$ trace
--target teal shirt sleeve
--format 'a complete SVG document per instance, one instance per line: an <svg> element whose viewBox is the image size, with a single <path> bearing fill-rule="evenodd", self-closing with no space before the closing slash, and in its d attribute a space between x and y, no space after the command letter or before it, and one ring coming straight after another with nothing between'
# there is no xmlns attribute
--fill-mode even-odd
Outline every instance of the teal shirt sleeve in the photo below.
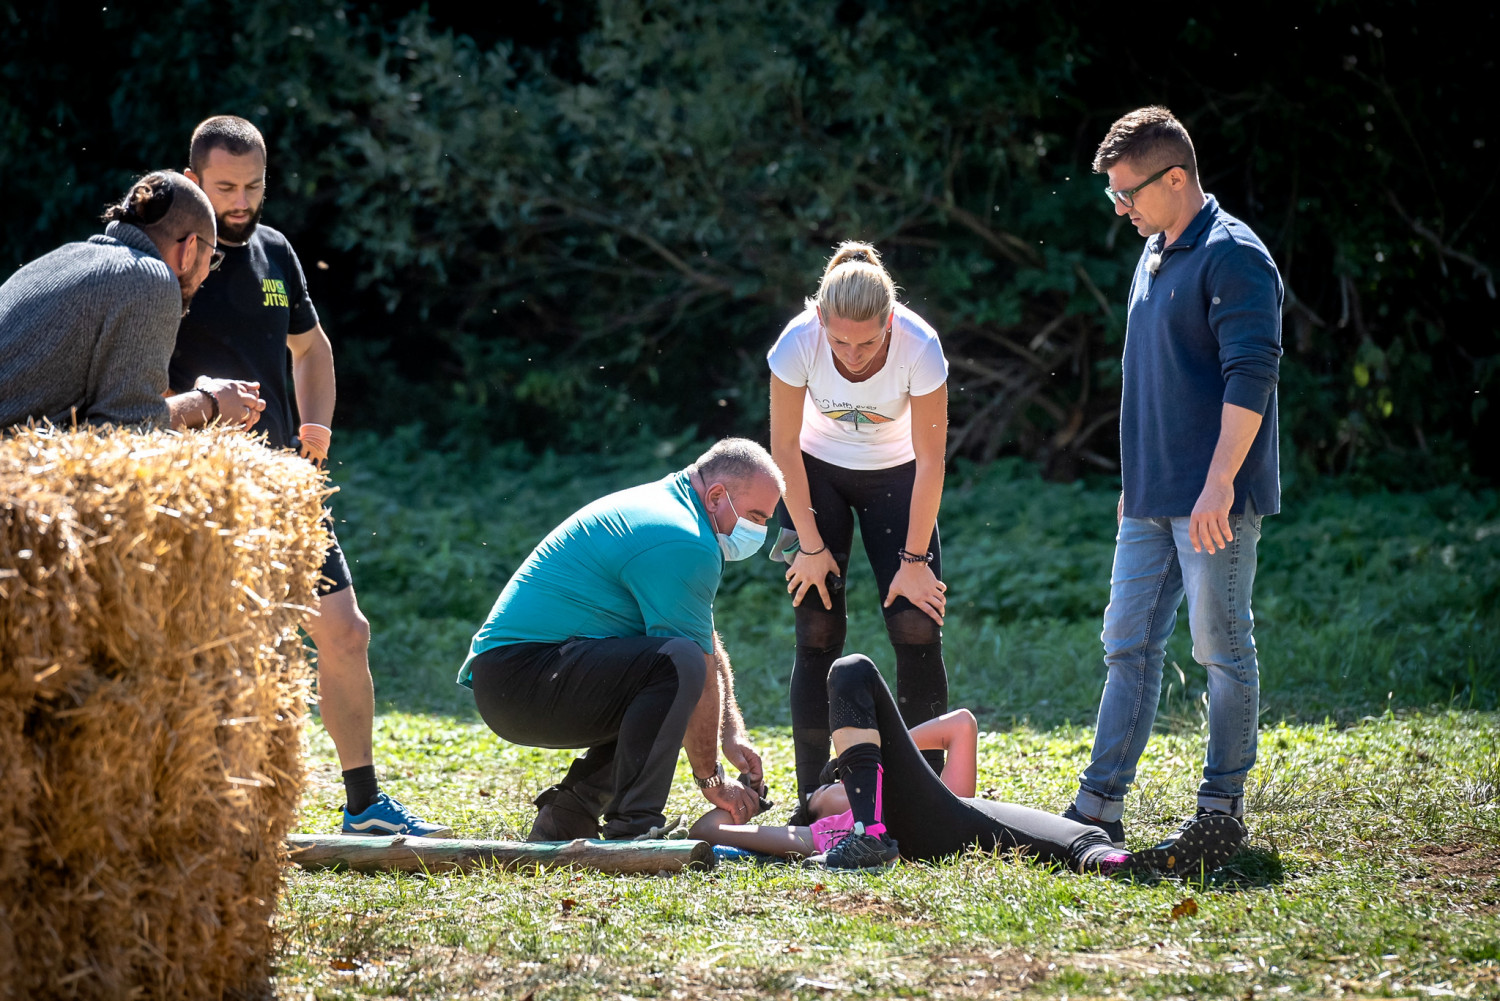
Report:
<svg viewBox="0 0 1500 1001"><path fill-rule="evenodd" d="M722 572L722 558L717 551L710 551L699 543L686 541L657 546L636 556L621 568L620 579L638 603L647 636L681 636L696 642L706 655L713 652L713 603Z"/></svg>

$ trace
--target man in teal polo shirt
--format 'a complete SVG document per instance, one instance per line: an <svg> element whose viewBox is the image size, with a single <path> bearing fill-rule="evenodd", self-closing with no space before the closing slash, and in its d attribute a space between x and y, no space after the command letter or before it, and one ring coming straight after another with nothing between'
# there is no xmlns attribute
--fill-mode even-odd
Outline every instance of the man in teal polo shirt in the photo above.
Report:
<svg viewBox="0 0 1500 1001"><path fill-rule="evenodd" d="M689 467L661 480L611 494L582 508L552 531L513 574L475 638L457 680L472 688L479 711L490 729L515 744L555 748L586 748L562 781L537 797L539 812L528 838L534 841L599 837L614 839L636 838L662 825L679 746L684 748L703 796L744 823L757 811L758 793L725 776L717 748L756 784L762 776L761 760L746 738L735 696L729 661L713 625L713 604L725 560L745 559L759 549L784 483L771 455L752 441L730 438L716 444Z"/></svg>

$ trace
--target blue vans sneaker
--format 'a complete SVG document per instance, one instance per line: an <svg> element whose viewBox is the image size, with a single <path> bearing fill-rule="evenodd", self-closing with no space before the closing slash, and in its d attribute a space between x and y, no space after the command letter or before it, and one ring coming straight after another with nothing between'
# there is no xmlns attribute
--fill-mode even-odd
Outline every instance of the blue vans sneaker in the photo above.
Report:
<svg viewBox="0 0 1500 1001"><path fill-rule="evenodd" d="M439 838L452 836L452 829L446 826L424 821L401 803L382 791L368 808L360 814L352 815L344 809L342 833L351 835L386 836L400 834Z"/></svg>

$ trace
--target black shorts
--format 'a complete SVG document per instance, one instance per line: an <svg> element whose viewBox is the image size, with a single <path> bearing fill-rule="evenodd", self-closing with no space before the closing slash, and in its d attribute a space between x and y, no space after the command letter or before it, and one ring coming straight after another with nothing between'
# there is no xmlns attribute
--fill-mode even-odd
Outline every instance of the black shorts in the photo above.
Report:
<svg viewBox="0 0 1500 1001"><path fill-rule="evenodd" d="M331 515L325 513L324 523L331 541L316 589L319 596L326 596L352 587L352 578L346 558L340 546L334 531Z"/></svg>

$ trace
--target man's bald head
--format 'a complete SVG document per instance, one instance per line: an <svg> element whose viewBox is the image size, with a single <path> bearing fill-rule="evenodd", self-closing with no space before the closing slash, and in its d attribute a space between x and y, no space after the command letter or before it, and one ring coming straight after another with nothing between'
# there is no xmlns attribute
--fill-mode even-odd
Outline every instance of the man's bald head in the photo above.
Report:
<svg viewBox="0 0 1500 1001"><path fill-rule="evenodd" d="M757 443L748 439L733 437L719 440L700 456L689 469L701 475L705 482L726 482L736 485L749 484L759 479L766 481L778 495L786 490L783 474L768 451Z"/></svg>
<svg viewBox="0 0 1500 1001"><path fill-rule="evenodd" d="M210 201L200 188L182 174L171 170L162 170L145 175L132 184L122 201L109 207L102 216L105 221L128 223L142 229L165 255L169 248L191 234L197 234L211 249L216 243L215 215Z"/></svg>

